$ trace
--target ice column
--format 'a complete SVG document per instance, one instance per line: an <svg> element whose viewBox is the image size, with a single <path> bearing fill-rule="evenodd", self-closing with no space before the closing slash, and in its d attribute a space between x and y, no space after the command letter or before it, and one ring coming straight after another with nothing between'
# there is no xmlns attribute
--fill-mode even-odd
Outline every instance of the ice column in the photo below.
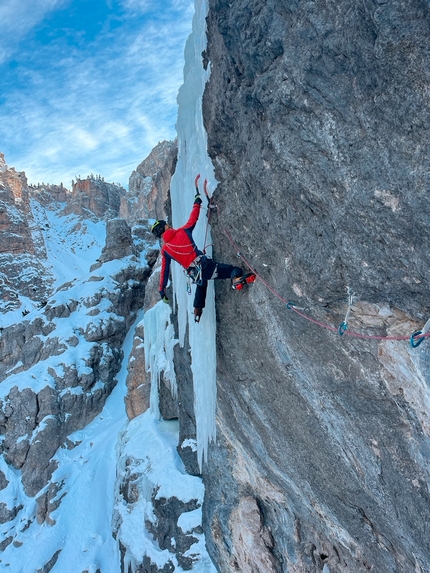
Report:
<svg viewBox="0 0 430 573"><path fill-rule="evenodd" d="M187 220L191 211L195 193L194 182L196 174L201 173L201 191L204 179L208 179L208 188L213 191L216 185L213 166L207 152L207 136L203 125L202 108L202 98L205 85L209 77L210 69L203 69L202 54L206 47L206 17L208 8L206 0L196 0L192 31L186 43L185 51L184 82L179 91L177 128L178 138L178 161L171 185L173 227L182 226ZM192 368L195 398L194 402L197 430L198 461L201 467L206 456L208 444L216 437L215 415L216 407L216 356L214 290L211 282L209 286L206 304L200 324L193 323L193 307L194 285L190 296L187 292L186 277L178 264L172 264L173 284L178 307L179 335L180 344L183 345L186 328L188 323L192 360ZM207 224L205 197L202 194L204 208L194 232L195 243L203 250ZM211 243L209 230L207 243ZM207 255L212 254L209 248Z"/></svg>

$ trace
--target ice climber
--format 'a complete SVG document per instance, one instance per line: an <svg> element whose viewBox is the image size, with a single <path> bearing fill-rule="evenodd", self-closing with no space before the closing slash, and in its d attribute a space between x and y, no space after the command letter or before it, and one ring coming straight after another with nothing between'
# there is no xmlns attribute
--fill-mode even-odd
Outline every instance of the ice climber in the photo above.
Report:
<svg viewBox="0 0 430 573"><path fill-rule="evenodd" d="M199 193L196 194L190 216L186 224L177 229L172 228L165 220L158 220L152 225L151 230L154 235L162 241L161 255L162 259L159 288L161 298L164 302L169 303L165 290L168 282L171 259L179 263L185 270L187 275L196 285L194 301L194 320L199 323L205 304L208 280L215 279L231 279L233 289L240 290L246 284L253 283L256 277L254 273L244 274L241 268L229 264L217 263L198 249L194 241L192 234L200 214L202 200Z"/></svg>

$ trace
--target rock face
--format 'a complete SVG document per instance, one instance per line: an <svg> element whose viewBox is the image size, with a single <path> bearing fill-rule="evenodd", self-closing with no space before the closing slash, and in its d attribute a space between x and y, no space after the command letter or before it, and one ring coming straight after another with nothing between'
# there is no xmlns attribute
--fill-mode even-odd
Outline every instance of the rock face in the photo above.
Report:
<svg viewBox="0 0 430 573"><path fill-rule="evenodd" d="M26 377L35 377L34 373L49 357L58 356L58 366L49 369L45 376L45 383L38 391L25 386L21 391L21 378L16 377L16 383L5 396L0 408L0 430L3 437L2 453L7 463L22 472L22 481L27 495L34 496L47 484L56 466L51 459L59 447L65 444L68 435L89 423L101 410L116 382L115 378L122 360L121 345L136 311L143 303L145 283L151 269L131 264L114 276L117 286L116 292L107 293L101 277L95 274L90 277L94 292L89 298L81 299L72 295L67 302L56 303L55 297L48 302L39 318L3 329L0 350L1 367L0 376L2 381L12 374L26 373ZM78 321L82 326L71 331L68 340L60 340L55 330L63 328L63 321ZM70 352L80 357L70 365ZM76 293L89 287L83 284L74 289ZM102 312L107 303L112 309L110 313Z"/></svg>
<svg viewBox="0 0 430 573"><path fill-rule="evenodd" d="M66 203L71 193L64 187L62 183L59 185L45 185L41 184L29 186L29 197L35 199L40 204L51 209L54 204L59 203Z"/></svg>
<svg viewBox="0 0 430 573"><path fill-rule="evenodd" d="M429 8L417 0L391 3L371 2L361 6L352 1L289 3L279 0L228 3L223 0L210 0L208 20L208 47L203 59L211 64L211 76L204 95L204 117L210 154L216 167L218 218L212 217L215 256L227 261L239 249L264 280L234 297L225 284L216 285L218 324L217 338L218 382L217 444L210 448L209 463L204 467L206 536L211 554L220 571L312 573L329 569L330 573L345 571L428 572L430 505L428 486L430 347L427 340L414 350L405 342L336 334L347 313L346 287L355 293L347 329L368 336L407 336L424 326L430 315L428 295L430 239L429 175L428 171L430 50ZM311 323L285 306L290 299L304 309L304 314L326 326Z"/></svg>
<svg viewBox="0 0 430 573"><path fill-rule="evenodd" d="M429 125L429 11L422 2L309 2L209 0L207 63L211 62L211 76L202 102L210 152L219 184L214 197L217 208L211 219L215 258L233 262L238 250L260 275L254 286L235 293L225 281L216 285L217 317L217 436L202 470L205 486L203 521L208 549L219 572L266 573L428 573L430 560L428 465L430 450L429 339L412 349L407 340L413 331L430 329L428 296L430 224L428 157ZM167 216L169 179L176 161L176 145L163 143L130 176L130 196L98 179L79 180L70 194L60 188L27 190L25 176L9 169L0 155L3 230L12 229L7 257L44 253L32 230L29 200L66 202L62 212L108 222L105 249L84 281L67 283L48 295L40 312L2 330L0 353L0 426L2 454L14 471L0 474L0 489L11 488L7 480L19 473L26 495L37 496L37 521L51 525L60 500L61 484L50 481L57 465L52 456L59 447L76 448L67 436L95 417L115 383L124 337L144 299L146 310L157 301L157 247L146 250L146 264L139 262L149 234L143 218ZM113 521L125 571L173 571L173 561L190 568L190 548L201 533L199 526L180 527L179 513L200 511L201 498L188 502L159 494L145 449L136 457L126 449L121 455L118 478L119 499ZM178 398L172 400L162 379L160 405L164 417L179 419L179 450L188 473L198 474L195 451L196 432L190 359L186 343L185 352L174 346ZM125 442L143 446L137 416L147 408L149 388L141 347L145 332L137 328L128 368L126 408L130 421ZM133 555L135 532L125 521L131 515L171 559L160 567L146 555ZM17 523L0 543L1 551L19 541L13 533L28 531L29 518L21 519L21 505L0 504L0 523ZM15 292L10 285L12 274L2 258L3 302ZM43 360L58 357L55 367L43 370ZM172 447L159 444L160 464ZM45 566L46 572L56 565L58 551ZM128 261L118 270L116 257L125 257Z"/></svg>
<svg viewBox="0 0 430 573"><path fill-rule="evenodd" d="M24 172L16 172L15 168L10 168L6 165L3 154L0 154L0 194L1 199L0 210L0 230L2 233L2 240L0 248L0 253L10 253L15 254L30 253L34 253L29 223L27 218L29 213L29 202L28 195L27 180Z"/></svg>
<svg viewBox="0 0 430 573"><path fill-rule="evenodd" d="M150 418L145 413L140 420L136 419L129 423L123 435L123 448L118 461L117 500L112 521L113 530L121 552L121 571L137 573L171 573L175 571L214 571L213 567L202 567L202 563L193 568L197 560L196 544L204 543L202 527L200 523L203 486L200 479L183 474L182 464L170 466L168 461L173 455L172 441L165 435L163 439L151 432ZM184 490L193 483L194 495L187 500L180 491L178 497L174 496L170 486L170 495L163 494L163 481L156 477L159 470L180 482ZM150 466L154 448L157 452L157 470ZM133 457L128 454L129 448L134 452ZM132 527L126 523L131 519ZM142 428L145 432L142 436Z"/></svg>
<svg viewBox="0 0 430 573"><path fill-rule="evenodd" d="M24 172L18 172L6 164L4 155L0 152L0 230L2 234L0 249L0 310L7 311L20 306L19 294L44 303L49 295L52 284L52 278L46 264L47 254L40 228L34 218L31 206L32 202L49 210L62 207L62 216L73 215L95 221L104 220L109 222L108 241L99 260L103 262L136 253L140 245L154 241L148 230L147 217L166 217L165 204L167 200L171 177L176 164L177 152L177 143L164 141L157 146L132 174L129 193L121 186L105 182L102 177L92 175L74 182L71 191L61 185L45 185L29 186ZM49 225L47 218L45 224L48 229ZM76 232L81 230L78 225Z"/></svg>
<svg viewBox="0 0 430 573"><path fill-rule="evenodd" d="M129 193L126 201L124 198L121 204L121 216L127 218L131 223L140 218L166 219L166 208L165 204L167 199L170 186L170 181L175 169L177 158L177 141L163 141L156 146L149 155L132 173L129 180Z"/></svg>
<svg viewBox="0 0 430 573"><path fill-rule="evenodd" d="M10 310L19 306L18 293L39 300L43 300L50 285L49 279L45 282L41 281L40 277L44 272L43 259L47 257L44 249L37 246L38 234L30 207L30 196L26 177L24 172L18 172L13 168L8 167L2 153L0 153L0 231L1 235L0 252L0 307L4 310ZM26 272L21 272L24 267Z"/></svg>
<svg viewBox="0 0 430 573"><path fill-rule="evenodd" d="M118 216L121 200L121 196L126 194L126 190L117 185L105 182L101 177L88 176L85 180L78 179L73 185L72 191L68 197L67 206L65 210L65 214L72 213L86 217L91 216L98 218L110 219Z"/></svg>
<svg viewBox="0 0 430 573"><path fill-rule="evenodd" d="M143 349L144 345L144 338L143 325L137 325L133 343L133 348L129 359L128 368L128 373L126 381L128 391L125 401L127 415L130 420L143 413L150 407L150 382L147 378L146 367Z"/></svg>
<svg viewBox="0 0 430 573"><path fill-rule="evenodd" d="M128 256L137 254L137 250L134 246L131 230L125 219L119 218L115 218L107 221L106 236L106 244L102 251L100 258L100 262L104 262Z"/></svg>

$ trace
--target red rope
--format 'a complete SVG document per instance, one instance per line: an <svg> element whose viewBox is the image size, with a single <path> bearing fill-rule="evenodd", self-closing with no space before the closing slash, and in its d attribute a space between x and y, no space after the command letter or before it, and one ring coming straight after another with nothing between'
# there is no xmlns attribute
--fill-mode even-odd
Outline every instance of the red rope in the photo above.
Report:
<svg viewBox="0 0 430 573"><path fill-rule="evenodd" d="M168 253L170 250L170 253L182 256L191 255L194 251L194 247L192 243L191 243L184 245L173 245L178 249L185 249L191 247L191 250L190 250L186 252L179 250L175 250L171 244L166 242L165 241L164 245Z"/></svg>
<svg viewBox="0 0 430 573"><path fill-rule="evenodd" d="M369 335L357 333L349 330L347 330L343 333L358 338L368 339L385 340L390 340L401 341L410 340L410 336L385 336ZM337 328L331 326L318 321L308 316L301 312L295 307L290 302L289 308L305 319L331 331L338 332ZM430 337L430 332L417 335L417 339L420 338Z"/></svg>
<svg viewBox="0 0 430 573"><path fill-rule="evenodd" d="M268 289L279 299L287 305L287 307L295 312L303 318L325 329L338 333L338 328L332 326L321 322L299 311L291 302L287 301L266 282L261 276L243 256L228 230L224 227L222 227L224 232L240 258L244 261L245 264ZM346 334L355 337L365 339L403 341L410 340L411 336L382 336L361 334L346 329L343 334ZM430 332L420 334L415 337L417 340L423 338L430 337Z"/></svg>

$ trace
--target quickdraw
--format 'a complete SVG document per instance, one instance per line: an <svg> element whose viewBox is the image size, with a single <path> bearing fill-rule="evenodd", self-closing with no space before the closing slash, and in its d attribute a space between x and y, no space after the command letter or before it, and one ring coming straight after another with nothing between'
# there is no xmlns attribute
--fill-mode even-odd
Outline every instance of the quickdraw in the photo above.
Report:
<svg viewBox="0 0 430 573"><path fill-rule="evenodd" d="M348 327L348 324L344 321L339 325L338 330L338 332L341 337L346 331Z"/></svg>
<svg viewBox="0 0 430 573"><path fill-rule="evenodd" d="M346 288L347 292L348 300L348 308L345 317L344 321L339 325L338 330L339 335L342 336L346 331L348 327L348 321L351 310L351 308L356 299L356 295L351 290L348 285Z"/></svg>

